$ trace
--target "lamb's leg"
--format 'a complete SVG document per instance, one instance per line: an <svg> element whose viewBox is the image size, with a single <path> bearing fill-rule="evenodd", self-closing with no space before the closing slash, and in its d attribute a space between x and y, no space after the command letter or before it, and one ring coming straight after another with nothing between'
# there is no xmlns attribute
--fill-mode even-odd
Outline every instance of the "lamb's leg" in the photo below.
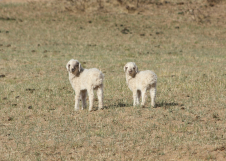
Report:
<svg viewBox="0 0 226 161"><path fill-rule="evenodd" d="M150 92L151 102L151 106L154 107L155 107L155 99L157 90L156 89L156 84L153 84L151 87Z"/></svg>
<svg viewBox="0 0 226 161"><path fill-rule="evenodd" d="M93 89L89 89L88 91L89 99L89 111L92 111L93 109L94 93Z"/></svg>
<svg viewBox="0 0 226 161"><path fill-rule="evenodd" d="M139 102L141 95L141 91L139 90L137 90L137 103L139 106Z"/></svg>
<svg viewBox="0 0 226 161"><path fill-rule="evenodd" d="M143 108L145 106L146 96L146 89L143 89L141 92L142 96L142 100L141 105Z"/></svg>
<svg viewBox="0 0 226 161"><path fill-rule="evenodd" d="M101 109L103 109L103 85L101 85L97 90L97 94L99 103L99 108L98 106L99 111Z"/></svg>
<svg viewBox="0 0 226 161"><path fill-rule="evenodd" d="M138 100L137 95L137 90L135 91L133 91L133 106L136 106L137 104L137 98Z"/></svg>
<svg viewBox="0 0 226 161"><path fill-rule="evenodd" d="M88 91L84 90L82 91L81 92L82 105L82 109L85 109L86 107L86 100L87 92Z"/></svg>
<svg viewBox="0 0 226 161"><path fill-rule="evenodd" d="M75 97L75 111L78 111L79 109L79 103L80 95L80 91L77 91Z"/></svg>

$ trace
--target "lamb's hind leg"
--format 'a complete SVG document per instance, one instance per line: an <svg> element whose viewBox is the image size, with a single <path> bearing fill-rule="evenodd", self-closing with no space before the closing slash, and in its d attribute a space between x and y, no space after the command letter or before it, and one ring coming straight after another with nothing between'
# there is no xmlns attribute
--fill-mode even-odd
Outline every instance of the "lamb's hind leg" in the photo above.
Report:
<svg viewBox="0 0 226 161"><path fill-rule="evenodd" d="M150 89L151 105L153 107L155 107L155 103L156 93L157 92L156 87L156 82L154 85L153 83Z"/></svg>
<svg viewBox="0 0 226 161"><path fill-rule="evenodd" d="M89 111L92 111L93 109L94 93L93 89L89 89L88 91L89 99Z"/></svg>
<svg viewBox="0 0 226 161"><path fill-rule="evenodd" d="M97 93L99 104L99 108L98 106L99 111L101 109L103 109L103 86L102 84L99 88L98 86Z"/></svg>

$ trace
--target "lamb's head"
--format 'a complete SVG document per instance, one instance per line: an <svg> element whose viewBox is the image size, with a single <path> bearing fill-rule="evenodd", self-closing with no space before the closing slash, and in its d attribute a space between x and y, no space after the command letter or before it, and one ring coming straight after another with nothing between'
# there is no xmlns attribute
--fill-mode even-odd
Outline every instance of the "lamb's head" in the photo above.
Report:
<svg viewBox="0 0 226 161"><path fill-rule="evenodd" d="M124 67L124 72L129 75L133 77L138 73L138 69L137 65L133 62L128 62Z"/></svg>
<svg viewBox="0 0 226 161"><path fill-rule="evenodd" d="M81 65L78 60L71 59L67 64L66 67L69 73L73 73L72 74L76 75L81 72L82 68Z"/></svg>

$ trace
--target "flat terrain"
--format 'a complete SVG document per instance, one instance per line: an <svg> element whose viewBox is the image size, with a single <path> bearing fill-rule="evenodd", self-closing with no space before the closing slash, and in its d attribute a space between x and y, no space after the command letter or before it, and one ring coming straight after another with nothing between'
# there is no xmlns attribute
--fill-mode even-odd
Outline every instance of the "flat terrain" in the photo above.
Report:
<svg viewBox="0 0 226 161"><path fill-rule="evenodd" d="M0 2L5 3L21 3L34 2L43 2L48 0L0 0Z"/></svg>
<svg viewBox="0 0 226 161"><path fill-rule="evenodd" d="M29 1L25 3L0 2L0 160L141 160L226 160L226 52L226 3L222 1L204 1L200 0L180 1L149 1L149 3L141 3L109 0L111 1L79 3L75 1L59 1L37 2ZM84 68L98 67L105 75L104 110L90 112L86 109L74 113L74 92L69 82L65 64L72 58L79 60ZM133 107L132 92L127 88L123 67L129 60L137 63L139 70L152 70L158 75L157 94L157 108L150 108L150 97L145 108ZM97 109L97 100L94 105Z"/></svg>

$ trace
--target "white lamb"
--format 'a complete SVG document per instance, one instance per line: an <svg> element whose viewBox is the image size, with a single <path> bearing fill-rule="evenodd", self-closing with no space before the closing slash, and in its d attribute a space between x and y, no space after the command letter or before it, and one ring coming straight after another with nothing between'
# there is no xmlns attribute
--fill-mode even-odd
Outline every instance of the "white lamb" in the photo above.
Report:
<svg viewBox="0 0 226 161"><path fill-rule="evenodd" d="M97 90L97 94L99 103L99 108L97 109L103 109L103 84L104 76L101 71L95 68L87 69L83 69L81 66L81 65L78 60L71 59L67 64L66 67L69 73L69 80L75 92L75 109L76 111L79 110L79 100L81 97L82 103L82 109L86 108L86 96L88 92L89 98L89 111L92 111L93 109L94 94L94 90Z"/></svg>
<svg viewBox="0 0 226 161"><path fill-rule="evenodd" d="M134 106L139 105L139 100L141 95L142 95L142 99L141 106L144 107L145 103L146 95L146 91L150 90L151 102L151 106L154 107L155 107L156 88L157 84L157 76L154 72L149 70L143 71L138 71L138 68L134 62L129 62L124 66L124 70L126 75L126 81L128 85L128 86L133 93L133 104Z"/></svg>

